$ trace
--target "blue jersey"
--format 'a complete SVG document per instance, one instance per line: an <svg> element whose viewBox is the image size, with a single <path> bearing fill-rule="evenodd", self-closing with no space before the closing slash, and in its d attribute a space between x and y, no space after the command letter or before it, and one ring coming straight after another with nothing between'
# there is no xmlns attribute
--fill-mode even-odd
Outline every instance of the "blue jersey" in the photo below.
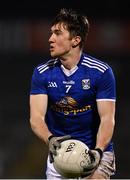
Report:
<svg viewBox="0 0 130 180"><path fill-rule="evenodd" d="M35 69L32 77L31 90L31 94L48 94L48 106L46 116L46 122L51 133L55 135L55 136L70 135L74 138L80 140L88 145L90 149L94 149L96 142L96 137L99 126L100 120L97 109L96 101L101 100L115 101L115 79L111 68L105 63L90 56L86 54L82 54L79 62L76 67L73 71L68 71L64 68L59 59L50 59L47 63L39 65ZM112 151L113 146L111 141L106 150Z"/></svg>

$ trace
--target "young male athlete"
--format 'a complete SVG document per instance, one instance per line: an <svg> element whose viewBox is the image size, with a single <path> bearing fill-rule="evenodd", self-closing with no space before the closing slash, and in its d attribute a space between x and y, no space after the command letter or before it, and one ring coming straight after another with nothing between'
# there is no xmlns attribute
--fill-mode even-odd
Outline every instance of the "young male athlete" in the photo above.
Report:
<svg viewBox="0 0 130 180"><path fill-rule="evenodd" d="M51 31L51 35L49 39L50 47L50 53L52 58L47 63L38 65L35 69L32 78L30 97L30 121L32 129L36 135L44 141L49 146L49 154L47 162L47 170L46 174L48 179L62 179L61 175L57 173L53 166L53 155L56 154L56 147L60 147L61 141L71 138L79 140L87 144L90 149L90 157L92 158L92 162L90 166L91 172L89 176L84 178L93 179L109 179L112 174L113 176L115 169L114 152L113 148L112 137L114 129L115 119L115 79L112 70L109 65L83 52L84 43L89 30L89 23L86 17L75 12L69 9L61 9L61 10L52 23Z"/></svg>

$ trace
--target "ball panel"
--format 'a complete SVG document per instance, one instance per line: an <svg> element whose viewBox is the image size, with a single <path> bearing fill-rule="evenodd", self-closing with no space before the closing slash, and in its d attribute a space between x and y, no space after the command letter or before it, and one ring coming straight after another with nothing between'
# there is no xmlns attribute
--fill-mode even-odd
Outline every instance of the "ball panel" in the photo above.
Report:
<svg viewBox="0 0 130 180"><path fill-rule="evenodd" d="M67 140L62 142L61 144L61 148L59 149L57 149L57 154L58 155L54 156L54 164L53 162L54 167L58 173L62 175L63 177L68 178L73 178L80 177L80 176L85 174L83 170L83 165L87 163L90 163L90 161L88 153L89 147L88 149L87 145L82 142L78 140L76 140L70 139L72 140Z"/></svg>

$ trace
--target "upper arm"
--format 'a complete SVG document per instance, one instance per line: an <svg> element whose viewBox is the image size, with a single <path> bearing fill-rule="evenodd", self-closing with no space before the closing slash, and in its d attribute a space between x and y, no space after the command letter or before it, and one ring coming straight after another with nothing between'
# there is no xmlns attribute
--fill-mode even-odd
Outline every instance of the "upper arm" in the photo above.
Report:
<svg viewBox="0 0 130 180"><path fill-rule="evenodd" d="M111 68L110 68L106 70L100 77L97 82L97 89L96 100L102 100L102 98L104 102L105 98L107 100L115 100L116 98L116 85L115 78L113 72ZM112 104L111 102L110 104Z"/></svg>
<svg viewBox="0 0 130 180"><path fill-rule="evenodd" d="M41 119L41 117L45 117L46 112L47 108L48 99L45 80L45 76L42 76L44 75L39 73L39 68L35 68L33 73L31 82L30 99L30 118L35 120L36 119L40 117Z"/></svg>
<svg viewBox="0 0 130 180"><path fill-rule="evenodd" d="M97 91L97 96L96 96L98 112L101 120L106 119L104 120L108 119L110 122L110 120L114 121L115 111L116 92L116 86L115 79L112 69L109 67L103 75L102 73L102 75L99 81L98 80Z"/></svg>
<svg viewBox="0 0 130 180"><path fill-rule="evenodd" d="M48 100L48 96L45 94L39 94L35 95L30 95L30 118L34 119L38 117L45 117L47 109Z"/></svg>

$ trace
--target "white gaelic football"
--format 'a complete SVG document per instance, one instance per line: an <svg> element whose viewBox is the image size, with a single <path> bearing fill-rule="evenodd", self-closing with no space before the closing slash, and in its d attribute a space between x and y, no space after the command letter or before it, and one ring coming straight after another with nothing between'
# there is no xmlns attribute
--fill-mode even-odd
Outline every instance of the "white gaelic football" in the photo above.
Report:
<svg viewBox="0 0 130 180"><path fill-rule="evenodd" d="M54 167L58 173L62 175L63 177L68 178L74 178L79 177L83 175L87 175L87 172L84 172L84 168L83 167L84 165L87 166L87 164L90 164L90 158L88 152L89 149L87 145L82 142L78 140L70 139L71 140L66 140L61 143L61 148L57 149L57 154L58 155L54 156L54 164L53 162Z"/></svg>

